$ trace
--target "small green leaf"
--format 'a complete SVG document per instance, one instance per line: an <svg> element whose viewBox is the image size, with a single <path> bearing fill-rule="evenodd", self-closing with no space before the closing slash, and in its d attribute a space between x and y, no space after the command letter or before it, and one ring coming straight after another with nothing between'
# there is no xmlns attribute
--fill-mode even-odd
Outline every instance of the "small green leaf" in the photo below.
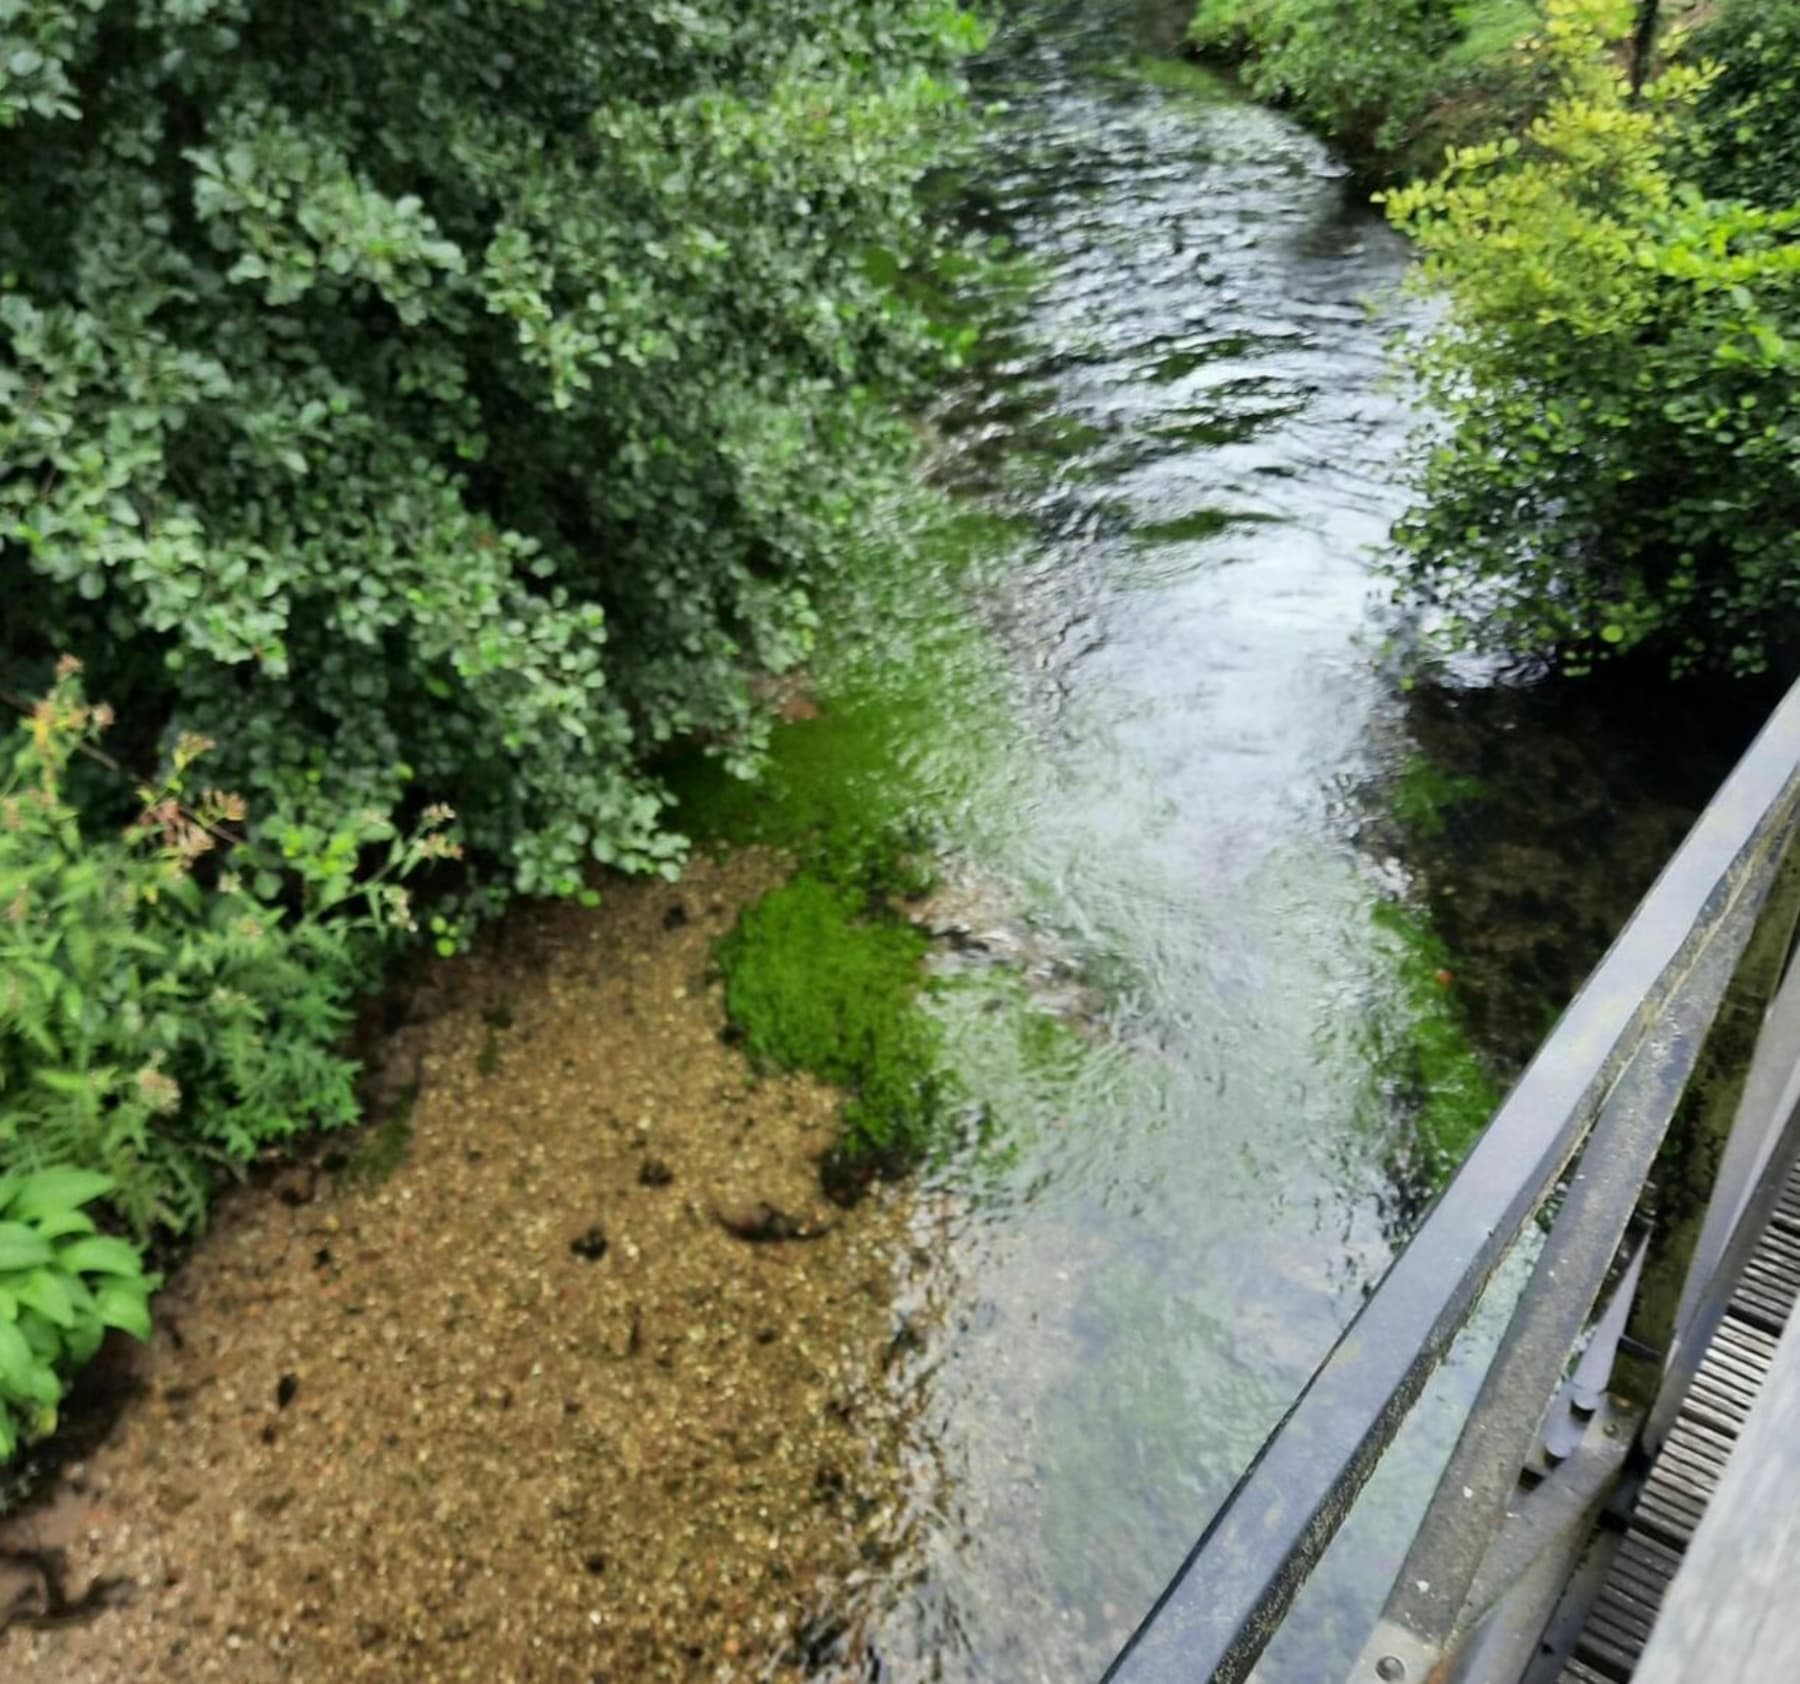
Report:
<svg viewBox="0 0 1800 1684"><path fill-rule="evenodd" d="M1623 642L1626 634L1623 627L1615 623L1610 623L1603 627L1600 635L1605 642L1616 645Z"/></svg>

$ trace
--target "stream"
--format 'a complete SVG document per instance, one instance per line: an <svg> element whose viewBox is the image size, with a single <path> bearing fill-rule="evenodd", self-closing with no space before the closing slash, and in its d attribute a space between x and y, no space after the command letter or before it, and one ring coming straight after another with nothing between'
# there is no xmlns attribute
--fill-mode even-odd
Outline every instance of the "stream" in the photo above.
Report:
<svg viewBox="0 0 1800 1684"><path fill-rule="evenodd" d="M1431 1188L1408 1171L1407 1108L1372 1050L1382 1044L1405 954L1376 933L1377 908L1395 899L1465 907L1482 1056L1499 1072L1530 1049L1708 791L1720 745L1669 753L1670 734L1585 717L1483 669L1428 697L1408 695L1382 657L1393 616L1374 568L1404 497L1396 471L1416 419L1387 355L1409 257L1321 143L1173 55L1187 7L1091 0L1015 7L978 75L978 93L998 103L985 156L963 188L963 216L1009 243L1035 276L970 374L939 405L940 478L1014 534L1003 561L936 593L922 620L974 622L979 654L938 672L906 775L935 798L976 949L996 948L1050 981L1078 975L1092 1022L1079 1059L1033 1065L984 1012L943 1006L960 1075L1004 1122L1006 1147L941 1167L919 1238L940 1256L928 1340L911 1373L920 1395L904 1580L882 1591L875 1619L881 1678L1070 1683L1099 1676L1402 1241ZM1316 1684L1353 1656L1473 1382L1474 1328L1260 1676ZM1410 830L1391 820L1392 791L1422 763L1444 768L1479 820L1431 812ZM1004 724L965 732L953 723L959 681ZM913 657L889 651L897 708L920 689Z"/></svg>

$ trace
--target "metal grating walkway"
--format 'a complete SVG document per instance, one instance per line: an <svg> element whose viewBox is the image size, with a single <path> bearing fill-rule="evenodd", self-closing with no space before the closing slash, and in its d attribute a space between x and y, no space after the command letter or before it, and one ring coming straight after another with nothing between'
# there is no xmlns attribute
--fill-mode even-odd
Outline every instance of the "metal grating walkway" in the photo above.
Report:
<svg viewBox="0 0 1800 1684"><path fill-rule="evenodd" d="M1771 1367L1779 1337L1800 1293L1800 1165L1796 1165L1742 1275L1664 1446L1644 1484L1633 1513L1575 1649L1561 1676L1561 1684L1629 1684L1664 1598Z"/></svg>

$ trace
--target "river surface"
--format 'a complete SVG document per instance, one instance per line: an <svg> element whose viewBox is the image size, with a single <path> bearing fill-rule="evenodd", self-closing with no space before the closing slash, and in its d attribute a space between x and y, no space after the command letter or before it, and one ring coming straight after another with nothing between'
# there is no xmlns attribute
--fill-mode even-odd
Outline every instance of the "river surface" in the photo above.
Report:
<svg viewBox="0 0 1800 1684"><path fill-rule="evenodd" d="M1407 1111L1376 1059L1404 955L1374 924L1381 903L1457 887L1458 863L1404 858L1383 803L1427 739L1437 761L1484 733L1531 763L1533 723L1480 676L1428 705L1405 696L1381 658L1391 619L1374 565L1404 499L1395 470L1416 418L1386 356L1409 257L1319 142L1170 57L1179 7L1094 0L1014 7L979 75L979 92L1005 105L961 197L968 224L1006 239L1032 271L976 368L940 405L941 478L1014 534L1005 558L944 595L973 626L982 657L933 681L929 706L954 713L955 673L982 671L984 728L922 728L906 776L937 794L952 876L974 908L972 929L1049 981L1080 979L1083 1054L1033 1065L984 1013L945 1008L964 1082L990 1099L1005 1141L942 1168L919 1235L942 1259L912 1377L921 1399L904 1580L880 1595L876 1647L884 1679L1073 1683L1098 1677L1381 1271L1426 1192L1408 1173ZM1263 1675L1316 1684L1346 1660L1403 1550L1405 1518L1471 1380L1453 1363L1365 1518ZM1561 850L1540 833L1553 790L1539 789L1487 825L1537 849L1530 922L1568 913L1554 866L1587 848L1578 825ZM1562 939L1510 981L1516 1016L1541 1033L1572 957ZM1554 781L1600 791L1581 822L1606 834L1633 765L1606 784L1583 747ZM1646 862L1679 830L1687 789L1646 805ZM918 691L918 662L889 652L898 697Z"/></svg>

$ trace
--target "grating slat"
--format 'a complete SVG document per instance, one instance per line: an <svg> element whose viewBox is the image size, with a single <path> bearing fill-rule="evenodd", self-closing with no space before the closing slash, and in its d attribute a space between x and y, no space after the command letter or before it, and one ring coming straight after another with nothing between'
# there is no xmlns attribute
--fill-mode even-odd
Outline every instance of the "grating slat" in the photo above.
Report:
<svg viewBox="0 0 1800 1684"><path fill-rule="evenodd" d="M1577 1658L1568 1662L1559 1680L1559 1684L1618 1684L1614 1677L1596 1670Z"/></svg>
<svg viewBox="0 0 1800 1684"><path fill-rule="evenodd" d="M1794 1166L1766 1228L1744 1269L1672 1427L1640 1492L1637 1505L1559 1684L1627 1684L1654 1628L1658 1612L1772 1366L1778 1338L1800 1298L1800 1166Z"/></svg>
<svg viewBox="0 0 1800 1684"><path fill-rule="evenodd" d="M1571 1658L1562 1671L1561 1684L1628 1684L1688 1546L1775 1360L1775 1345L1800 1296L1800 1164L1796 1164L1773 1214L1734 1290L1675 1422L1652 1467Z"/></svg>

